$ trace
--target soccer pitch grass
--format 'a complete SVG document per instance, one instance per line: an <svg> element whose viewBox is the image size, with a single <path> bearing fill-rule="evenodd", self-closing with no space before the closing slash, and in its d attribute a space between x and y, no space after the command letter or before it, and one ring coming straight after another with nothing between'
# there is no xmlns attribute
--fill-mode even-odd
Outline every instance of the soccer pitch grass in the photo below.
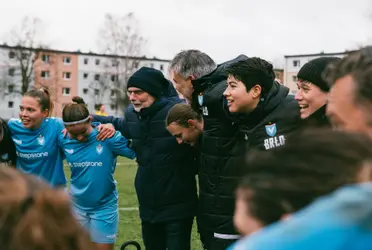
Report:
<svg viewBox="0 0 372 250"><path fill-rule="evenodd" d="M143 250L144 248L141 235L141 227L138 209L138 203L134 186L134 182L137 165L135 161L132 161L125 158L118 157L117 165L115 175L119 196L119 210L119 221L119 227L117 241L115 246L115 250L119 250L121 245L126 241L131 240L139 241ZM196 222L194 222L192 233L191 248L193 250L202 250L201 244L196 229ZM66 164L65 165L66 176L70 178L70 171ZM136 249L133 247L129 247L126 249Z"/></svg>

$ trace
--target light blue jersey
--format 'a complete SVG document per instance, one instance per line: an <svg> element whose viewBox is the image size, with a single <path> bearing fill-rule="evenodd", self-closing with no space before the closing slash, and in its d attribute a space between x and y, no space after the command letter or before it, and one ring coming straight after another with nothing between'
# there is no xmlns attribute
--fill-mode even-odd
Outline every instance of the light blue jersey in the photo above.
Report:
<svg viewBox="0 0 372 250"><path fill-rule="evenodd" d="M64 128L62 119L57 118L45 118L39 128L35 129L28 129L24 127L20 119L13 119L9 120L8 124L11 134L12 139L15 143L17 156L16 167L23 172L33 174L38 176L54 186L66 185L66 180L63 168L63 152L58 147L57 140Z"/></svg>
<svg viewBox="0 0 372 250"><path fill-rule="evenodd" d="M116 165L116 159L119 154L131 159L135 159L135 154L128 146L129 141L118 132L112 137L103 141L97 141L98 130L93 129L87 141L83 142L61 135L59 140L60 146L64 152L68 163L71 169L71 181L70 192L74 200L74 205L84 211L90 211L95 210L101 206L109 203L117 201L116 181L114 179L114 173Z"/></svg>
<svg viewBox="0 0 372 250"><path fill-rule="evenodd" d="M229 250L299 250L311 250L315 249L320 250L367 250L372 249L372 183L345 186L331 194L319 199L303 210L295 214L285 222L280 222L267 227L253 235L247 237L229 248Z"/></svg>

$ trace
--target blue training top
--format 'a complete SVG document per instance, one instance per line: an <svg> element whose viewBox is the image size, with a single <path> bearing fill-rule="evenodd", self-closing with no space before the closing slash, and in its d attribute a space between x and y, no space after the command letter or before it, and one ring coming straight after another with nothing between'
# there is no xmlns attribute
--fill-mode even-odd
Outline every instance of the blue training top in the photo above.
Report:
<svg viewBox="0 0 372 250"><path fill-rule="evenodd" d="M57 186L66 185L66 180L63 168L63 153L59 150L57 141L59 136L64 128L63 121L59 118L45 118L39 128L35 129L28 129L24 127L20 119L9 119L8 124L12 139L15 143L17 156L16 167L23 172L33 174L38 176L49 183L53 186Z"/></svg>
<svg viewBox="0 0 372 250"><path fill-rule="evenodd" d="M71 181L70 192L74 200L74 205L85 211L90 211L95 209L100 206L117 200L116 182L114 179L114 173L116 166L116 159L118 155L124 156L131 159L135 159L135 153L128 146L129 141L117 131L113 137L102 141L97 141L96 138L99 132L95 129L93 129L87 141L83 142L61 135L59 139L59 143L65 154L68 163L71 169Z"/></svg>

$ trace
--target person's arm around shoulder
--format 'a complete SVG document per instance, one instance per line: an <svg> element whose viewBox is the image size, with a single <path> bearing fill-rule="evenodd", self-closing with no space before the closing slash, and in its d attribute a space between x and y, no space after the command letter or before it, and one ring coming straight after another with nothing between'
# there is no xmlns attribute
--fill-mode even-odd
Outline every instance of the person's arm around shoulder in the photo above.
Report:
<svg viewBox="0 0 372 250"><path fill-rule="evenodd" d="M109 138L106 143L107 143L108 146L115 154L120 155L126 157L130 159L134 159L136 157L135 152L131 149L130 144L131 142L118 131L116 131L113 137Z"/></svg>

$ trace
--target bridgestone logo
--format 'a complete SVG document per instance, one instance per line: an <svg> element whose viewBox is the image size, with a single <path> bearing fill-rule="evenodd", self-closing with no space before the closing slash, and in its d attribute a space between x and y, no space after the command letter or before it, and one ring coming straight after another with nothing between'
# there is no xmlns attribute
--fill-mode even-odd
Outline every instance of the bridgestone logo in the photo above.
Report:
<svg viewBox="0 0 372 250"><path fill-rule="evenodd" d="M17 151L16 153L18 157L22 158L31 159L39 158L44 157L48 157L48 152L32 153L21 153Z"/></svg>
<svg viewBox="0 0 372 250"><path fill-rule="evenodd" d="M102 162L75 162L74 163L70 163L68 164L72 167L101 167L103 166Z"/></svg>

